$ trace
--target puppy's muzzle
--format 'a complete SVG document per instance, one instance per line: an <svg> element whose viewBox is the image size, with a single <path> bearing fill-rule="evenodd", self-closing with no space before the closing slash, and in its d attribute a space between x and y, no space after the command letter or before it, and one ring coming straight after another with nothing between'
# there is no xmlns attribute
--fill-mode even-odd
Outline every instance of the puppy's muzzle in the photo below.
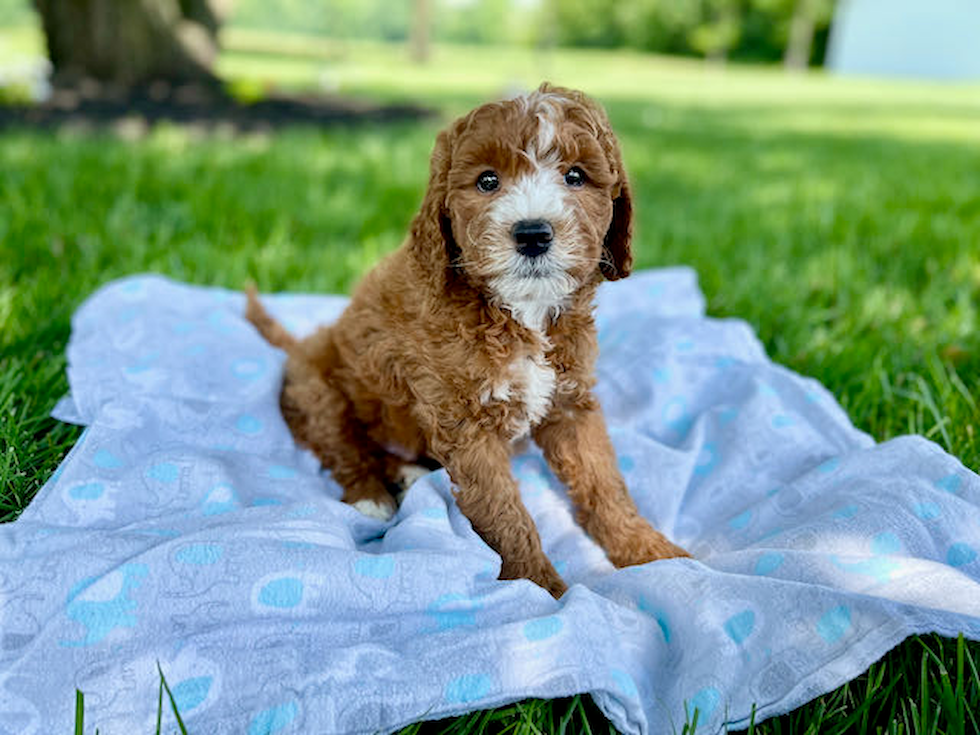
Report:
<svg viewBox="0 0 980 735"><path fill-rule="evenodd" d="M530 258L536 258L547 252L551 245L554 234L551 224L543 220L521 220L516 223L512 229L512 235L517 245L517 253Z"/></svg>

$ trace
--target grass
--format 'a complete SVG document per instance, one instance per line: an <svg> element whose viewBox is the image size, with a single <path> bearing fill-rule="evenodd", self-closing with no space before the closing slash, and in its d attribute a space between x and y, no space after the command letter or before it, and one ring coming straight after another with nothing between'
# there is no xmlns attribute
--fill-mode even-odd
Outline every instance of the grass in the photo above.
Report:
<svg viewBox="0 0 980 735"><path fill-rule="evenodd" d="M775 361L820 380L836 395L856 425L880 440L910 432L926 435L975 470L980 466L980 328L980 89L785 75L766 68L710 69L695 63L620 53L440 48L431 67L408 66L398 48L290 37L286 53L283 37L232 31L219 68L242 84L322 85L337 92L427 102L450 116L516 83L532 84L542 77L586 89L604 101L621 138L637 199L637 260L641 268L686 263L698 271L711 315L747 319ZM428 155L439 120L385 127L290 131L231 139L161 125L139 140L72 133L3 132L0 143L0 519L11 520L24 508L78 437L78 430L46 418L57 399L66 391L64 352L74 308L97 286L118 276L151 269L190 282L239 288L251 276L267 290L345 291L385 252L397 247L424 191ZM976 733L980 698L980 644L927 637L907 641L852 683L789 714L752 727L756 733ZM587 697L557 702L532 701L406 732L606 732L608 727ZM23 29L0 34L0 51L38 52L37 32Z"/></svg>

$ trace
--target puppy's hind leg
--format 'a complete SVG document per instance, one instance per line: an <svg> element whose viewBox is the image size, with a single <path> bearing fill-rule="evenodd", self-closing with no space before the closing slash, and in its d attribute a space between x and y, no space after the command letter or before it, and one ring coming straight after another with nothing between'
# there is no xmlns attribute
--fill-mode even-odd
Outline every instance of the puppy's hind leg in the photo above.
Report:
<svg viewBox="0 0 980 735"><path fill-rule="evenodd" d="M383 520L389 520L398 507L386 484L386 452L368 437L356 417L353 406L347 397L327 379L304 366L298 368L293 364L287 373L280 399L283 415L297 441L310 448L343 489L343 501L353 506L366 515Z"/></svg>

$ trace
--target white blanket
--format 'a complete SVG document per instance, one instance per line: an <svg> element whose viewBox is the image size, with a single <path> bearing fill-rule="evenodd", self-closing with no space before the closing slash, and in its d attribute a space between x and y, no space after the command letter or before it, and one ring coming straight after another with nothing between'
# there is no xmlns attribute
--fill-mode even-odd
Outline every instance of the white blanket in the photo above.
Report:
<svg viewBox="0 0 980 735"><path fill-rule="evenodd" d="M86 724L107 735L154 731L160 665L191 733L370 733L522 699L588 692L623 733L678 733L698 709L699 733L746 726L754 703L757 721L789 710L849 680L909 634L931 631L980 639L980 478L922 437L906 437L878 445L855 429L824 387L770 362L746 323L706 318L693 272L674 269L636 275L601 289L597 315L600 331L599 393L626 480L643 514L696 557L616 570L575 524L566 495L534 447L512 463L548 554L572 588L559 602L528 581L497 581L499 561L457 509L444 471L416 482L395 518L385 525L338 501L340 491L309 453L296 447L277 410L283 354L267 345L243 318L243 296L143 275L111 283L91 297L77 313L68 353L71 392L54 414L89 428L19 521L0 527L0 734L69 732L74 722L74 689L86 694ZM285 295L265 299L272 312L299 334L338 315L345 298Z"/></svg>

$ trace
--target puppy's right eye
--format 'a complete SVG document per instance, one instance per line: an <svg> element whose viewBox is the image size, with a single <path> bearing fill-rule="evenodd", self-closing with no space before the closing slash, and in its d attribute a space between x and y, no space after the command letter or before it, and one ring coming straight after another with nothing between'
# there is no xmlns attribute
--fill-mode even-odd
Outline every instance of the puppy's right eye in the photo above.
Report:
<svg viewBox="0 0 980 735"><path fill-rule="evenodd" d="M494 171L488 170L481 173L478 177L476 183L476 187L480 192L487 193L494 191L499 187L500 183L498 175Z"/></svg>

